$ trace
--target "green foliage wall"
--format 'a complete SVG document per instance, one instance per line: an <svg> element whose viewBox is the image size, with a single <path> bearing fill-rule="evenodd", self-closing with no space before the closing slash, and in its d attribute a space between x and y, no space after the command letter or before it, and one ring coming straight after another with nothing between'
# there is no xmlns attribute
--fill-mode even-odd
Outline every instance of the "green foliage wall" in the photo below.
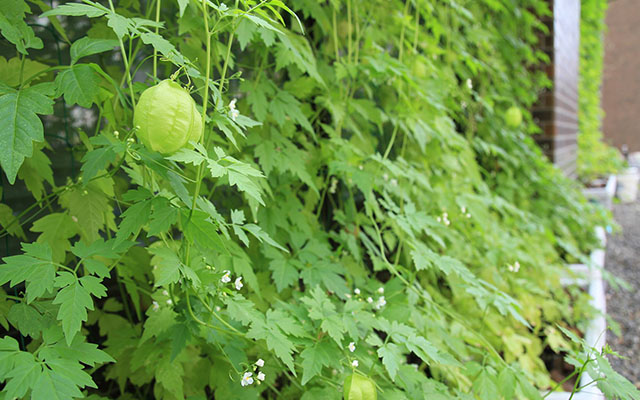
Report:
<svg viewBox="0 0 640 400"><path fill-rule="evenodd" d="M556 327L582 328L589 311L585 294L576 288L562 289L558 280L566 262L583 261L594 245L593 226L602 222L571 182L547 162L529 135L535 128L527 111L547 79L534 68L545 56L534 49L542 15L549 13L545 1L336 0L204 1L177 0L64 3L51 11L45 3L10 0L3 5L0 29L17 53L4 64L20 66L18 75L0 72L1 145L0 162L8 183L23 182L33 195L33 205L19 216L4 212L2 234L24 239L22 253L5 258L0 270L0 323L5 330L0 343L0 380L6 383L1 398L97 398L335 399L354 390L384 399L453 398L536 398L551 383L540 353L572 346ZM167 157L149 150L137 141L132 112L143 90L169 76L189 88L205 121L203 138ZM49 160L56 152L44 138L41 117L54 114L54 105L69 118L66 108L89 107L100 116L94 129L72 128L73 157L80 170L56 185ZM42 11L60 39L62 61L37 56L43 44L29 22ZM505 110L515 106L524 111L524 124L506 123ZM86 35L70 28L85 25Z"/></svg>
<svg viewBox="0 0 640 400"><path fill-rule="evenodd" d="M601 107L601 91L604 60L604 37L606 29L605 21L607 6L607 2L600 0L583 0L581 4L581 28L579 98L578 173L580 180L586 183L592 180L618 171L623 165L623 160L618 150L603 142L602 125L603 111Z"/></svg>

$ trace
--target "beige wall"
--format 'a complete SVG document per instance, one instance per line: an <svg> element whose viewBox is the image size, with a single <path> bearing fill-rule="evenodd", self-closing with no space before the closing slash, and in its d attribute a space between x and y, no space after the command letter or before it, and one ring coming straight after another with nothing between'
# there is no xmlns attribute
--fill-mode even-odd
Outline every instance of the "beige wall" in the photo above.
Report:
<svg viewBox="0 0 640 400"><path fill-rule="evenodd" d="M640 151L640 0L614 0L609 2L609 7L606 20L608 29L605 39L605 60L603 90L603 106L605 114L603 125L605 140L619 148L626 143L631 151Z"/></svg>

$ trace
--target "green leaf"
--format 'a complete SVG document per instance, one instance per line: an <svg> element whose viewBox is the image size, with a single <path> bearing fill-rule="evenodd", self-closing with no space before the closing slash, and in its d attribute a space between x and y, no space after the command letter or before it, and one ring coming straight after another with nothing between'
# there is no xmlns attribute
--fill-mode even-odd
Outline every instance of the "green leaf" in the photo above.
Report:
<svg viewBox="0 0 640 400"><path fill-rule="evenodd" d="M5 376L7 381L3 391L6 399L23 398L23 397L29 389L34 387L42 371L42 365L34 357L31 353L25 352L19 352L13 356L14 367Z"/></svg>
<svg viewBox="0 0 640 400"><path fill-rule="evenodd" d="M395 382L395 378L400 366L403 362L403 357L399 347L393 343L386 343L385 345L379 348L377 352L378 356L382 358L383 365L384 365L391 379Z"/></svg>
<svg viewBox="0 0 640 400"><path fill-rule="evenodd" d="M306 347L304 351L300 354L302 361L303 374L301 383L304 385L316 375L320 375L323 367L331 365L332 357L336 355L330 350L331 348L329 343L325 341L321 341L312 346Z"/></svg>
<svg viewBox="0 0 640 400"><path fill-rule="evenodd" d="M9 86L16 87L20 85L20 72L22 61L20 57L14 57L7 60L3 57L0 56L0 82L3 82ZM27 79L47 69L48 65L26 58L22 67L22 75L23 79ZM41 74L38 78L34 78L31 82L35 82L39 79L46 76L46 74Z"/></svg>
<svg viewBox="0 0 640 400"><path fill-rule="evenodd" d="M56 280L56 286L62 287L53 301L53 304L60 304L59 311L57 317L62 323L63 330L67 344L72 342L75 336L81 329L82 322L87 320L87 309L94 310L93 302L91 295L99 298L106 295L106 288L101 284L99 279L91 276L86 276L78 279L69 272L60 272Z"/></svg>
<svg viewBox="0 0 640 400"><path fill-rule="evenodd" d="M0 128L0 163L10 184L14 184L17 173L26 157L31 157L33 153L33 142L42 142L44 139L42 122L37 114L46 115L53 113L53 100L48 96L52 91L52 84L40 84L18 90L11 89L0 97L0 120L4 121Z"/></svg>
<svg viewBox="0 0 640 400"><path fill-rule="evenodd" d="M163 197L157 197L152 200L152 208L151 221L150 219L148 234L151 235L157 235L168 231L171 225L175 224L178 220L178 209L172 206L169 200Z"/></svg>
<svg viewBox="0 0 640 400"><path fill-rule="evenodd" d="M485 399L495 399L499 398L498 392L492 376L488 373L486 369L483 369L473 383L474 392L477 394L478 398Z"/></svg>
<svg viewBox="0 0 640 400"><path fill-rule="evenodd" d="M260 287L258 283L258 280L250 262L244 258L236 257L233 260L233 267L236 274L241 275L256 293L259 296L261 296L260 291Z"/></svg>
<svg viewBox="0 0 640 400"><path fill-rule="evenodd" d="M69 105L77 104L83 107L88 108L97 101L99 91L100 77L88 64L77 64L71 66L58 74L55 81L56 85L56 98L64 93L64 100Z"/></svg>
<svg viewBox="0 0 640 400"><path fill-rule="evenodd" d="M150 248L148 251L154 255L151 261L153 266L153 272L155 279L155 286L166 286L178 282L180 275L180 269L181 261L174 251L165 247L160 247L156 248Z"/></svg>
<svg viewBox="0 0 640 400"><path fill-rule="evenodd" d="M512 399L514 396L516 385L516 378L514 374L510 368L505 368L498 374L498 388L499 392L505 400L508 399Z"/></svg>
<svg viewBox="0 0 640 400"><path fill-rule="evenodd" d="M117 154L113 146L108 146L95 149L87 152L82 159L83 164L81 168L83 181L88 182L99 173L98 172L104 169L116 159Z"/></svg>
<svg viewBox="0 0 640 400"><path fill-rule="evenodd" d="M3 258L5 265L0 266L0 286L10 281L10 285L14 286L26 280L26 291L27 303L31 303L36 298L41 296L46 292L52 292L54 285L54 280L56 268L52 260L51 248L46 244L34 243L28 244L23 242L22 249L25 254Z"/></svg>
<svg viewBox="0 0 640 400"><path fill-rule="evenodd" d="M71 246L69 239L78 234L78 226L69 215L61 213L52 213L41 218L35 222L31 228L31 232L37 232L41 233L37 239L38 243L47 243L53 251L53 260L57 262L63 262L65 257L65 253L70 250Z"/></svg>
<svg viewBox="0 0 640 400"><path fill-rule="evenodd" d="M147 199L151 194L145 190L140 190L144 192L145 200L139 200L127 209L122 215L122 219L116 237L116 243L129 239L130 235L135 240L142 227L148 223L151 215L152 207L152 199ZM130 194L133 192L131 191L126 194Z"/></svg>
<svg viewBox="0 0 640 400"><path fill-rule="evenodd" d="M27 48L42 49L43 45L42 40L35 36L33 29L24 22L26 12L30 12L30 8L24 0L3 0L2 8L0 11L0 31L7 40L15 45L19 52L23 54L27 54Z"/></svg>
<svg viewBox="0 0 640 400"><path fill-rule="evenodd" d="M156 50L170 61L176 65L179 66L185 65L186 61L182 55L177 50L173 44L158 34L150 32L145 32L140 35L141 40L142 38L143 43L152 45Z"/></svg>
<svg viewBox="0 0 640 400"><path fill-rule="evenodd" d="M41 149L34 148L33 155L29 158L25 159L18 172L18 178L24 181L27 188L33 195L36 200L40 200L45 192L44 183L46 181L52 186L54 186L53 173L51 166L51 162Z"/></svg>
<svg viewBox="0 0 640 400"><path fill-rule="evenodd" d="M222 240L216 228L216 226L211 220L208 214L198 210L194 211L189 219L189 211L185 210L182 210L182 222L185 235L203 249L213 249L226 252L226 249Z"/></svg>
<svg viewBox="0 0 640 400"><path fill-rule="evenodd" d="M16 216L14 216L13 211L7 204L0 203L0 226L7 230L10 235L17 237L23 240L26 240L26 237L22 228Z"/></svg>
<svg viewBox="0 0 640 400"><path fill-rule="evenodd" d="M120 44L117 40L109 39L98 39L86 37L83 37L72 44L70 49L71 63L74 64L81 58L92 55L112 50Z"/></svg>
<svg viewBox="0 0 640 400"><path fill-rule="evenodd" d="M54 15L81 16L86 16L90 18L99 17L107 13L106 9L87 4L75 3L66 3L46 12L41 15L41 17L46 17Z"/></svg>
<svg viewBox="0 0 640 400"><path fill-rule="evenodd" d="M288 287L292 286L298 279L298 270L286 259L282 258L280 259L272 260L269 264L269 268L272 272L272 278L276 286L278 292L280 292Z"/></svg>
<svg viewBox="0 0 640 400"><path fill-rule="evenodd" d="M43 317L33 306L23 303L15 303L11 308L7 316L7 318L11 324L19 330L22 335L31 337L34 339L38 339L42 331L47 328L47 323L50 321L46 321Z"/></svg>
<svg viewBox="0 0 640 400"><path fill-rule="evenodd" d="M262 198L260 189L249 177L244 174L239 173L232 170L228 170L229 184L237 186L238 189L257 201L264 206L265 204Z"/></svg>
<svg viewBox="0 0 640 400"><path fill-rule="evenodd" d="M60 204L68 210L71 217L77 219L81 237L86 243L92 243L100 238L99 231L103 230L107 227L115 230L113 209L110 204L106 194L113 195L113 180L109 179L94 180L85 187L75 187L64 192L59 198Z"/></svg>

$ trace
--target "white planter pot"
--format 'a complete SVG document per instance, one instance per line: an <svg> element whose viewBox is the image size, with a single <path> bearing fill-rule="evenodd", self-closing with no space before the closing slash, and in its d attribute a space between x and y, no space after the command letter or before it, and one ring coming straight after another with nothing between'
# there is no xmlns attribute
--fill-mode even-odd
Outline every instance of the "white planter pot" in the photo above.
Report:
<svg viewBox="0 0 640 400"><path fill-rule="evenodd" d="M605 187L593 188L587 188L583 189L583 194L589 199L597 202L601 204L611 211L613 198L616 193L617 181L617 177L614 175L610 175L608 179Z"/></svg>
<svg viewBox="0 0 640 400"><path fill-rule="evenodd" d="M640 173L636 167L632 167L627 169L618 175L618 183L616 193L617 197L624 203L629 203L635 201L637 197L638 187L640 179Z"/></svg>
<svg viewBox="0 0 640 400"><path fill-rule="evenodd" d="M601 227L597 227L596 234L601 241L602 249L593 250L590 257L593 267L582 264L575 264L568 266L575 276L561 278L562 285L576 284L587 288L591 298L590 304L600 313L591 320L585 333L585 342L590 346L601 352L606 340L606 306L605 293L601 270L604 269L606 236L604 229ZM605 400L603 393L593 384L580 391L576 392L573 397L574 400ZM572 394L568 392L554 392L546 398L550 400L568 400ZM580 379L580 387L589 384L593 379L585 372Z"/></svg>

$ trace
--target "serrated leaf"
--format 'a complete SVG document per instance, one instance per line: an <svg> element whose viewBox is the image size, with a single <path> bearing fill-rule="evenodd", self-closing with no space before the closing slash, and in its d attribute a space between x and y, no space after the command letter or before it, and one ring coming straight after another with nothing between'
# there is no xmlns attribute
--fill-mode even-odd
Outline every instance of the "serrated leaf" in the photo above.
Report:
<svg viewBox="0 0 640 400"><path fill-rule="evenodd" d="M322 368L331 364L331 355L329 351L327 351L328 347L327 342L319 342L314 345L305 348L300 355L302 362L303 374L301 383L304 385L315 376L321 374Z"/></svg>
<svg viewBox="0 0 640 400"><path fill-rule="evenodd" d="M74 65L80 58L112 50L120 44L117 40L109 39L100 39L84 37L72 43L70 50L71 61Z"/></svg>
<svg viewBox="0 0 640 400"><path fill-rule="evenodd" d="M377 352L378 356L382 358L383 365L384 365L391 379L395 382L395 378L398 371L400 365L403 361L402 353L397 345L393 343L388 343L379 348Z"/></svg>
<svg viewBox="0 0 640 400"><path fill-rule="evenodd" d="M7 230L10 235L17 237L23 240L26 240L26 237L22 228L16 216L15 217L12 210L7 204L0 203L0 226Z"/></svg>
<svg viewBox="0 0 640 400"><path fill-rule="evenodd" d="M0 266L0 286L10 281L10 285L14 286L26 280L26 291L27 303L31 303L36 298L41 296L46 292L52 291L54 286L53 284L56 268L52 260L51 248L47 244L33 243L29 244L23 243L22 248L25 254L3 258L5 265Z"/></svg>
<svg viewBox="0 0 640 400"><path fill-rule="evenodd" d="M181 261L174 251L165 247L160 247L156 248L150 248L148 251L154 255L151 261L153 266L153 272L155 279L155 286L164 286L178 282L180 275L180 269Z"/></svg>
<svg viewBox="0 0 640 400"><path fill-rule="evenodd" d="M74 3L66 3L46 12L40 15L42 17L46 17L56 15L79 16L86 16L90 18L99 17L106 14L106 10L88 4Z"/></svg>
<svg viewBox="0 0 640 400"><path fill-rule="evenodd" d="M103 297L106 293L106 288L100 284L98 278L87 276L83 277L78 280L74 276L67 272L61 272L56 281L56 285L62 287L53 301L53 304L60 304L60 306L57 317L62 323L63 330L67 344L71 343L76 335L81 329L82 322L87 320L87 310L94 310L91 294L97 297Z"/></svg>
<svg viewBox="0 0 640 400"><path fill-rule="evenodd" d="M9 399L18 398L22 398L28 390L34 386L42 370L41 364L37 361L31 353L25 352L20 352L13 356L14 366L6 375L7 382L3 390L4 395Z"/></svg>
<svg viewBox="0 0 640 400"><path fill-rule="evenodd" d="M126 240L128 240L132 235L134 240L135 240L142 227L148 223L151 215L152 207L152 202L151 198L146 200L138 201L128 208L122 215L122 219L116 237L116 243Z"/></svg>
<svg viewBox="0 0 640 400"><path fill-rule="evenodd" d="M83 64L77 64L71 66L58 74L55 81L56 85L56 97L63 94L65 102L69 105L77 104L88 109L97 100L99 93L100 76L89 65Z"/></svg>
<svg viewBox="0 0 640 400"><path fill-rule="evenodd" d="M285 289L293 285L298 279L298 270L285 259L283 258L281 259L272 260L269 264L269 268L272 272L272 278L276 286L278 293Z"/></svg>
<svg viewBox="0 0 640 400"><path fill-rule="evenodd" d="M38 114L43 115L53 114L53 101L48 95L53 87L49 84L40 84L18 90L11 90L0 96L0 120L4 121L0 126L0 163L10 184L14 183L19 169L26 157L31 157L33 153L33 142L39 142L44 141L43 126Z"/></svg>
<svg viewBox="0 0 640 400"><path fill-rule="evenodd" d="M64 262L65 254L72 247L68 239L78 234L78 226L69 215L62 213L52 213L41 218L33 223L30 231L41 233L37 238L38 243L47 243L52 250L53 260L57 262Z"/></svg>
<svg viewBox="0 0 640 400"><path fill-rule="evenodd" d="M184 233L191 240L204 249L215 249L219 251L226 251L223 241L217 231L216 226L211 220L207 214L201 211L195 210L189 219L189 211L183 211L182 217Z"/></svg>
<svg viewBox="0 0 640 400"><path fill-rule="evenodd" d="M39 312L33 307L24 303L15 303L9 311L7 318L11 324L19 330L22 335L29 336L34 339L38 339L40 337L40 333L47 327L47 322Z"/></svg>
<svg viewBox="0 0 640 400"><path fill-rule="evenodd" d="M18 51L23 54L27 54L27 48L43 49L43 43L41 39L35 36L33 29L25 22L25 13L31 11L26 2L22 0L3 0L0 16L0 31L7 40L15 45Z"/></svg>
<svg viewBox="0 0 640 400"><path fill-rule="evenodd" d="M55 185L53 178L53 172L51 168L51 162L41 149L35 148L34 149L32 156L25 159L18 172L18 178L23 180L28 189L33 195L36 200L40 200L45 192L44 181L48 182L51 186Z"/></svg>
<svg viewBox="0 0 640 400"><path fill-rule="evenodd" d="M105 194L105 190L110 191L113 196L113 180L109 179L102 179L100 180L95 180L83 188L78 187L65 191L59 198L60 204L68 210L71 217L77 217L81 238L88 243L92 243L100 238L99 231L108 227L115 230L114 213Z"/></svg>

